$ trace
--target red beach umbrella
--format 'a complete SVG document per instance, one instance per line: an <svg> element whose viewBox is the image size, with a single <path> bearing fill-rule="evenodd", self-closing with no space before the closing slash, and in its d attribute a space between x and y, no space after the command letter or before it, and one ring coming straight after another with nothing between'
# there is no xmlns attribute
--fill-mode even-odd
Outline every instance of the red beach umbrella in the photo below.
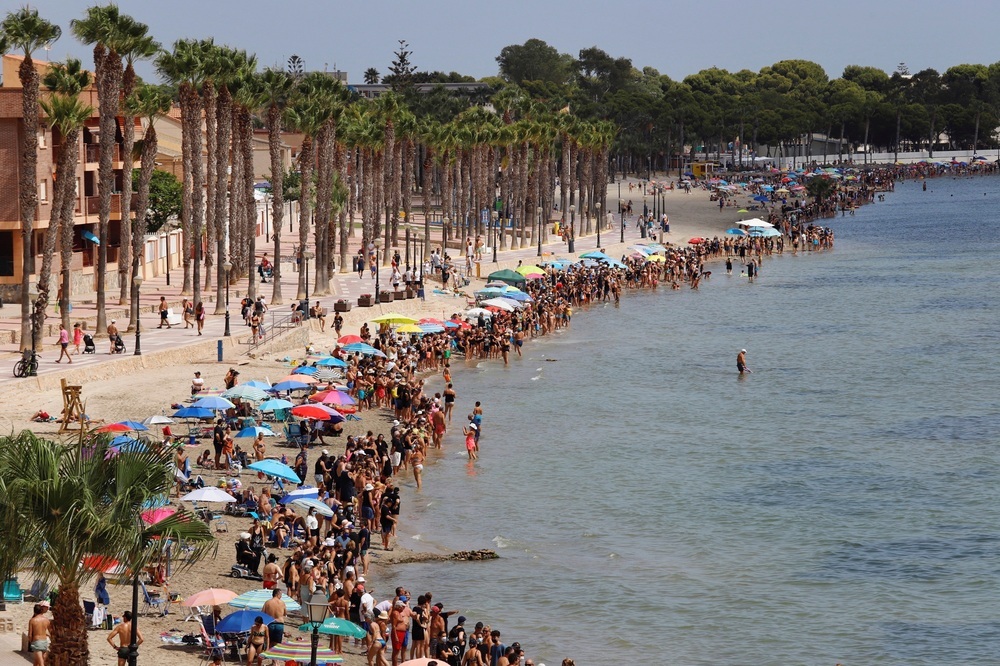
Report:
<svg viewBox="0 0 1000 666"><path fill-rule="evenodd" d="M338 338L338 344L345 345L359 343L365 342L360 336L356 335L346 335Z"/></svg>

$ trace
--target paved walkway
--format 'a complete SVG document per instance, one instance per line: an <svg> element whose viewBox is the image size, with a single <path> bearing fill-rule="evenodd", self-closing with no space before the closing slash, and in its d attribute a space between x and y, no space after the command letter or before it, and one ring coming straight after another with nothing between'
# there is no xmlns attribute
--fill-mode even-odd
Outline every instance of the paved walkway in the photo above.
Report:
<svg viewBox="0 0 1000 666"><path fill-rule="evenodd" d="M182 325L158 330L158 315L155 311L161 295L179 312L182 298L180 286L180 270L174 268L171 285L167 286L165 275L144 280L141 290L141 349L144 354L181 347L208 339L220 339L224 330L224 315L214 315L214 304L206 303L206 320L202 336L198 336L194 328L185 329ZM355 302L360 294L375 292L374 281L367 270L364 277L359 279L356 273L338 273L333 276L330 295L310 298L332 312L334 301L340 298ZM485 254L481 267L483 278L498 266L520 260L527 264L537 262L537 245L520 249L499 251L497 264L492 263L492 252ZM98 353L73 355L71 368L105 363L118 357L109 354L109 346L106 334L94 335ZM231 333L239 337L249 332L240 315L239 301L248 289L244 282L230 287ZM21 381L13 377L12 370L19 356L17 343L0 344L0 385ZM68 362L54 363L59 354L55 336L49 336L40 355L39 375L59 372ZM282 262L282 289L286 304L277 307L278 313L288 309L296 294L298 275L291 262ZM91 330L96 320L96 305L92 294L86 294L73 303L72 321L88 320ZM18 328L20 320L18 304L12 303L0 309L0 328ZM543 245L543 253L559 256L568 256L567 244L550 234L550 242ZM597 249L596 233L575 238L576 255ZM128 354L133 354L135 341L134 334L124 332L128 317L124 316L117 319ZM620 230L616 223L612 230L602 231L602 248L619 243ZM381 267L379 273L380 289L390 289L391 268ZM633 221L625 233L626 243L639 242L639 233ZM272 288L271 283L257 284L257 292L269 300ZM271 247L264 238L257 238L258 258ZM356 253L360 245L360 236L356 235L350 242L350 257ZM450 250L456 264L464 271L464 263L457 250ZM51 309L46 323L58 326L58 316ZM125 309L117 303L116 293L114 304L109 306L108 311ZM423 230L419 218L414 220L416 228ZM400 253L405 256L404 242L400 240ZM310 279L315 274L310 266ZM206 297L215 294L214 289Z"/></svg>

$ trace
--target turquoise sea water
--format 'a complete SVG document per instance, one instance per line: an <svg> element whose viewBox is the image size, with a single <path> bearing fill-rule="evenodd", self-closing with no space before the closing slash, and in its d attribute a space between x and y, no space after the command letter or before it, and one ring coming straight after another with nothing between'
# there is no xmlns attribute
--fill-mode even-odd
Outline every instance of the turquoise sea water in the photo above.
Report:
<svg viewBox="0 0 1000 666"><path fill-rule="evenodd" d="M483 362L456 373L458 426L476 399L485 405L481 459L468 465L457 433L448 435L446 452L431 461L422 493L405 493L404 545L435 549L496 548L503 558L489 563L407 565L393 571L389 585L404 584L415 594L431 589L446 606L502 629L505 641L520 640L536 663L556 664L569 655L580 663L763 664L992 664L1000 653L1000 452L1000 365L1000 272L998 268L1000 179L936 180L923 193L917 183L904 183L883 202L828 223L838 232L835 251L768 260L754 285L719 268L701 289L628 295L618 310L604 305L580 313L567 333L527 344L525 357L507 367ZM737 377L734 355L745 346L753 375Z"/></svg>

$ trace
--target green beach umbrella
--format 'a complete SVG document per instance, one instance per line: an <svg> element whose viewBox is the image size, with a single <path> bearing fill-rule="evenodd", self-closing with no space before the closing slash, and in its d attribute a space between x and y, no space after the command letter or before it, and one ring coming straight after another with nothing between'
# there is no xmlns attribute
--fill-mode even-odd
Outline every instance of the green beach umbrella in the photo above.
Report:
<svg viewBox="0 0 1000 666"><path fill-rule="evenodd" d="M522 284L526 283L526 278L516 271L508 269L503 269L490 274L488 275L488 281L501 281L505 283L513 285Z"/></svg>
<svg viewBox="0 0 1000 666"><path fill-rule="evenodd" d="M360 626L343 618L329 617L319 626L318 633L327 635L348 637L360 639L365 637L367 634L366 630ZM311 621L299 626L300 630L306 632L312 632L315 625Z"/></svg>

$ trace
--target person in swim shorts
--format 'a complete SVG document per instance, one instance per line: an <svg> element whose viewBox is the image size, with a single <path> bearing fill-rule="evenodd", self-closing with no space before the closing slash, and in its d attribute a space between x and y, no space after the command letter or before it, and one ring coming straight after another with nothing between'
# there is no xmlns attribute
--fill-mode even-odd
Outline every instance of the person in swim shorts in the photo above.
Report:
<svg viewBox="0 0 1000 666"><path fill-rule="evenodd" d="M740 376L750 371L746 364L746 359L747 349L741 349L737 357L737 366Z"/></svg>
<svg viewBox="0 0 1000 666"><path fill-rule="evenodd" d="M28 623L28 629L29 651L32 655L32 664L36 666L44 666L49 648L49 632L52 621L46 616L49 609L49 603L45 602L34 605L32 618Z"/></svg>

